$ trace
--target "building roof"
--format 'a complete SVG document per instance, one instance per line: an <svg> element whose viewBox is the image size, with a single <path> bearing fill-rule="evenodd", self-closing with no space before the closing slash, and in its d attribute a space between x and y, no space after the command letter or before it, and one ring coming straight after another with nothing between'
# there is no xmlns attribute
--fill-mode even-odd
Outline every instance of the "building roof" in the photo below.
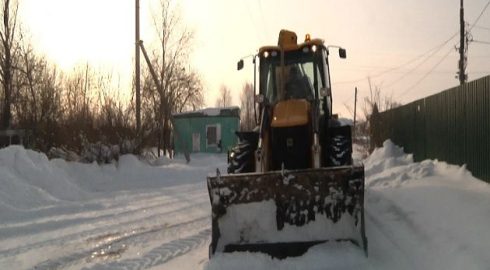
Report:
<svg viewBox="0 0 490 270"><path fill-rule="evenodd" d="M188 112L178 113L173 114L174 119L188 118L205 117L234 117L239 118L240 116L240 108L236 106L232 106L234 107L214 108L205 108L205 109Z"/></svg>

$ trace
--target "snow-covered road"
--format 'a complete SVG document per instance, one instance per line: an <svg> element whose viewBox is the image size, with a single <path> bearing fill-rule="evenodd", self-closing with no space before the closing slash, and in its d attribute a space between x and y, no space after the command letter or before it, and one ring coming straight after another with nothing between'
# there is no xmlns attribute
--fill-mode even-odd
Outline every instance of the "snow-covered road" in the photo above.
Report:
<svg viewBox="0 0 490 270"><path fill-rule="evenodd" d="M490 186L472 177L464 168L430 160L415 163L397 147L388 142L365 160L366 172L366 227L369 244L369 257L364 256L363 251L349 243L329 243L313 247L303 256L280 261L261 254L242 253L220 254L208 262L208 247L210 239L210 209L205 180L205 176L219 168L224 171L226 160L225 155L193 155L189 165L182 160L160 160L157 165L144 164L131 156L122 157L118 165L99 166L94 164L69 163L59 160L50 161L43 155L16 146L0 150L0 269L258 269L490 269Z"/></svg>
<svg viewBox="0 0 490 270"><path fill-rule="evenodd" d="M69 163L60 160L50 161L36 153L16 147L0 150L0 255L0 269L145 269L153 267L167 269L168 262L184 255L194 258L188 269L201 268L207 260L210 230L209 214L210 209L205 180L206 175L225 164L225 157L196 155L188 166L183 160L161 160L162 166L151 166L143 164L129 156L122 159L118 165L103 166Z"/></svg>
<svg viewBox="0 0 490 270"><path fill-rule="evenodd" d="M50 226L43 226L39 233L50 240L38 241L20 248L23 254L28 249L36 250L50 248L55 258L45 258L34 267L38 269L64 269L68 268L107 269L122 268L129 265L131 269L140 269L162 264L189 251L205 245L209 237L209 216L207 204L208 198L202 191L203 185L194 184L143 194L115 196L113 200L100 211L85 211L72 215L66 215L60 219L58 228L54 229ZM19 251L17 247L13 252ZM99 204L104 206L104 201Z"/></svg>

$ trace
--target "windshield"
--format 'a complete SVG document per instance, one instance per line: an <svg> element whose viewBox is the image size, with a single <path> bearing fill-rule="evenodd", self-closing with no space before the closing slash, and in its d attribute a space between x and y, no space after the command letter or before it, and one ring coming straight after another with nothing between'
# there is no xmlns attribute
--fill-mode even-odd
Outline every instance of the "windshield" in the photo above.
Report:
<svg viewBox="0 0 490 270"><path fill-rule="evenodd" d="M323 69L325 61L321 55L325 55L321 51L313 52L306 47L307 49L289 52L285 52L284 57L284 69L281 68L281 58L279 53L272 53L265 56L261 55L260 75L260 92L265 95L269 102L274 103L280 100L288 99L292 98L297 99L306 99L311 100L317 96L318 89L331 87L328 81L328 74Z"/></svg>

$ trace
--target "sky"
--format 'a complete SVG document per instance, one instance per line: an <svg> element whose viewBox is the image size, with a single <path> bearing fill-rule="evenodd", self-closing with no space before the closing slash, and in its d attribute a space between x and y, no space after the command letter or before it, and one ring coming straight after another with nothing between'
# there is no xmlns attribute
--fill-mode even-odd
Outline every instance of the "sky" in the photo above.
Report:
<svg viewBox="0 0 490 270"><path fill-rule="evenodd" d="M253 66L250 59L246 60L244 70L236 71L236 63L241 57L255 53L262 45L276 45L280 29L288 29L296 32L300 41L308 32L314 38L324 39L326 44L339 45L347 49L347 59L340 59L333 52L330 57L334 104L334 111L343 117L351 117L354 100L354 87L359 89L359 101L369 94L368 76L371 80L371 85L380 88L382 96L387 96L398 102L406 103L458 85L456 75L459 56L455 48L459 41L459 0L414 0L410 1L376 0L205 0L174 0L184 22L195 34L189 65L200 73L203 80L206 106L214 106L221 85L227 85L231 90L235 105L239 105L239 96L244 83L253 81ZM67 71L87 62L101 70L109 70L121 78L122 86L120 91L128 93L133 69L134 45L134 0L19 0L22 25L29 34L38 51ZM471 30L472 38L480 43L471 42L469 46L467 72L470 81L490 74L490 45L481 42L490 42L490 6ZM141 38L148 44L156 40L150 14L159 4L159 0L140 0L141 12ZM465 5L465 20L471 27L489 0L466 0Z"/></svg>

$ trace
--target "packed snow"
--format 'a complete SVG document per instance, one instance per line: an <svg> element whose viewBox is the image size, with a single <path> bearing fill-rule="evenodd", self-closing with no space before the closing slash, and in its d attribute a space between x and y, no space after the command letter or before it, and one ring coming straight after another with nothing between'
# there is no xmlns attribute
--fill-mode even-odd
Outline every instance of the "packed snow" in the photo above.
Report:
<svg viewBox="0 0 490 270"><path fill-rule="evenodd" d="M150 164L130 155L122 156L116 164L103 165L68 162L58 159L49 160L45 155L16 146L0 149L0 269L248 269L490 269L490 234L487 229L490 222L490 185L473 177L464 166L456 166L435 160L413 162L413 157L388 141L364 160L366 177L365 205L366 229L370 254L366 257L362 249L348 242L335 242L314 246L303 256L279 260L260 253L240 253L218 254L208 261L208 246L210 242L210 203L205 180L208 174L214 174L217 167L223 172L226 166L226 155L195 154L187 165L184 158L171 160L164 158ZM354 153L354 157L362 157L361 153Z"/></svg>
<svg viewBox="0 0 490 270"><path fill-rule="evenodd" d="M236 205L228 206L226 214L218 222L220 230L220 241L218 241L217 250L224 250L224 246L228 244L240 242L240 239L246 239L251 243L258 243L265 242L269 243L280 242L303 242L337 238L344 239L355 239L361 244L361 239L359 226L354 225L354 217L349 215L343 215L335 224L323 214L317 213L314 221L310 221L302 226L291 225L286 223L281 230L277 230L276 213L277 206L273 200Z"/></svg>
<svg viewBox="0 0 490 270"><path fill-rule="evenodd" d="M45 155L17 146L0 149L0 269L111 269L129 265L129 269L149 268L155 266L161 267L173 259L183 255L199 257L187 269L201 267L207 259L210 229L209 215L210 209L205 178L219 167L224 172L226 159L225 155L193 155L188 165L184 159L170 160L163 158L148 164L131 155L122 156L117 164L102 165L68 162L58 159L48 160Z"/></svg>

